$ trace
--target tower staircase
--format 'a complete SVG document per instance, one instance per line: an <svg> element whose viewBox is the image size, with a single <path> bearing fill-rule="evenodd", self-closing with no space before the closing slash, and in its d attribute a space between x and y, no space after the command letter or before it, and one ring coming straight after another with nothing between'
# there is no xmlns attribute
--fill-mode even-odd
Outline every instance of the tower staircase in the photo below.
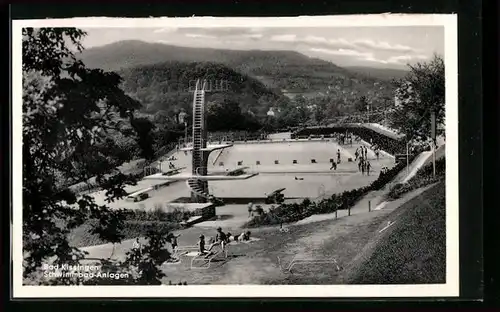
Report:
<svg viewBox="0 0 500 312"><path fill-rule="evenodd" d="M196 88L194 92L193 107L193 118L192 137L193 141L192 160L192 175L207 175L207 168L203 166L204 153L201 149L207 146L205 141L204 143L205 120L205 82L200 86L201 83L199 79L196 84ZM195 198L198 197L198 201L204 201L209 198L207 182L196 178L187 179L187 184Z"/></svg>

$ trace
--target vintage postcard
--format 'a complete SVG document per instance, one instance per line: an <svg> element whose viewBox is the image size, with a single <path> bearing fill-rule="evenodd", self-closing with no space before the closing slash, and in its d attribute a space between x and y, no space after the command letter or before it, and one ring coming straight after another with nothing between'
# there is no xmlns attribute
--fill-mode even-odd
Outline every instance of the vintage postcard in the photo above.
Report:
<svg viewBox="0 0 500 312"><path fill-rule="evenodd" d="M84 18L53 20L14 20L12 29L13 141L13 298L70 297L426 297L459 296L458 177L457 15L381 15L226 18L212 17L134 19L126 18Z"/></svg>

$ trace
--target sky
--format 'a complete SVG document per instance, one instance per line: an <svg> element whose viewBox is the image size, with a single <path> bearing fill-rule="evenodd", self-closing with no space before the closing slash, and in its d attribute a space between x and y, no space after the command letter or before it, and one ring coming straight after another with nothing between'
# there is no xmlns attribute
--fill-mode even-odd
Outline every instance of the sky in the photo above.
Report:
<svg viewBox="0 0 500 312"><path fill-rule="evenodd" d="M143 28L90 28L84 29L88 34L83 43L86 48L100 46L123 40L140 40L153 43L160 43L179 46L245 50L287 50L296 51L308 56L330 61L340 66L361 66L402 69L407 65L428 60L436 53L444 57L444 26L381 26L379 27L263 27L223 27Z"/></svg>

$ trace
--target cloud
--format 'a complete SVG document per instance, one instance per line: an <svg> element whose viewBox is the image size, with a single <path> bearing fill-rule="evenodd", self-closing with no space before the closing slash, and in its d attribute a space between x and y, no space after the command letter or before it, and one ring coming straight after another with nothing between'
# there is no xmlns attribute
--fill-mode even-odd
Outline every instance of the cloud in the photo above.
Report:
<svg viewBox="0 0 500 312"><path fill-rule="evenodd" d="M296 42L297 40L297 36L294 34L284 34L280 35L275 35L271 36L269 40L271 41L282 42Z"/></svg>
<svg viewBox="0 0 500 312"><path fill-rule="evenodd" d="M401 55L399 56L394 56L390 57L387 61L390 63L398 64L402 64L408 62L416 60L427 60L428 58L427 56L423 55Z"/></svg>
<svg viewBox="0 0 500 312"><path fill-rule="evenodd" d="M407 46L399 44L391 44L387 42L381 41L376 41L364 39L360 39L362 40L357 40L353 41L353 44L359 47L361 47L378 50L387 51L409 52L415 51L414 50L414 48Z"/></svg>
<svg viewBox="0 0 500 312"><path fill-rule="evenodd" d="M198 27L186 27L180 28L178 30L179 33L188 34L186 33L195 34L200 34L217 37L232 37L246 35L251 35L257 33L262 33L262 29L258 28L238 27L205 27L206 28Z"/></svg>
<svg viewBox="0 0 500 312"><path fill-rule="evenodd" d="M245 34L241 36L241 37L253 39L259 39L263 38L263 34L258 33L254 33L252 34Z"/></svg>
<svg viewBox="0 0 500 312"><path fill-rule="evenodd" d="M162 28L156 29L152 32L155 33L170 33L178 31L176 27L169 27L167 28Z"/></svg>
<svg viewBox="0 0 500 312"><path fill-rule="evenodd" d="M188 33L184 35L187 37L194 38L216 38L216 36L201 34L192 33Z"/></svg>
<svg viewBox="0 0 500 312"><path fill-rule="evenodd" d="M428 57L424 55L401 55L388 57L387 59L376 58L372 55L363 59L364 61L375 62L383 64L405 65L408 63L412 61L419 60L424 60L428 59Z"/></svg>
<svg viewBox="0 0 500 312"><path fill-rule="evenodd" d="M264 37L264 35L261 28L253 27L254 28L242 27L234 27L230 28L224 27L214 27L210 28L192 27L176 28L175 31L176 33L191 38L221 39L221 42L225 42L225 40L244 39L258 40ZM162 29L159 29L154 31L157 33L168 31Z"/></svg>
<svg viewBox="0 0 500 312"><path fill-rule="evenodd" d="M390 56L385 58L381 57L376 57L373 52L354 50L356 49L337 49L315 48L308 49L312 52L320 53L339 56L352 57L363 61L372 62L384 64L404 65L412 61L419 60L425 60L429 58L424 55L402 55Z"/></svg>
<svg viewBox="0 0 500 312"><path fill-rule="evenodd" d="M299 40L300 41L304 43L313 44L317 45L317 44L325 46L332 47L340 49L354 49L355 45L351 43L347 40L343 38L333 39L328 39L323 37L311 36L307 36Z"/></svg>
<svg viewBox="0 0 500 312"><path fill-rule="evenodd" d="M371 55L365 58L362 58L363 61L374 62L384 64L389 64L389 62L387 60L375 58L373 55Z"/></svg>
<svg viewBox="0 0 500 312"><path fill-rule="evenodd" d="M371 50L391 52L414 52L417 50L411 47L399 44L393 44L383 41L376 41L365 39L348 40L344 38L328 38L311 35L299 38L294 38L293 35L286 35L284 34L271 37L273 41L289 42L293 41L297 43L301 43L311 45L318 47L323 47L340 49L363 50Z"/></svg>
<svg viewBox="0 0 500 312"><path fill-rule="evenodd" d="M310 51L315 52L328 54L342 56L349 56L361 58L368 58L373 56L371 52L363 52L355 50L349 49L335 49L315 48L310 48Z"/></svg>
<svg viewBox="0 0 500 312"><path fill-rule="evenodd" d="M156 43L166 44L170 44L173 43L167 40L163 40L159 39L161 40L156 40Z"/></svg>

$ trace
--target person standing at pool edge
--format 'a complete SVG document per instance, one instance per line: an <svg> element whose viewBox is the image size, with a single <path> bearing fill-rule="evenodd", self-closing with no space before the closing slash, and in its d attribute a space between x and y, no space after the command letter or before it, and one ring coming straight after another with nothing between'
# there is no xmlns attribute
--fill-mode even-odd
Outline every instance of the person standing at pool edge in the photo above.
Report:
<svg viewBox="0 0 500 312"><path fill-rule="evenodd" d="M332 161L332 166L331 164L330 170L334 169L335 171L337 169L337 165L335 161Z"/></svg>
<svg viewBox="0 0 500 312"><path fill-rule="evenodd" d="M341 161L341 157L340 154L341 156L340 149L338 149L337 154L337 162L339 165Z"/></svg>

